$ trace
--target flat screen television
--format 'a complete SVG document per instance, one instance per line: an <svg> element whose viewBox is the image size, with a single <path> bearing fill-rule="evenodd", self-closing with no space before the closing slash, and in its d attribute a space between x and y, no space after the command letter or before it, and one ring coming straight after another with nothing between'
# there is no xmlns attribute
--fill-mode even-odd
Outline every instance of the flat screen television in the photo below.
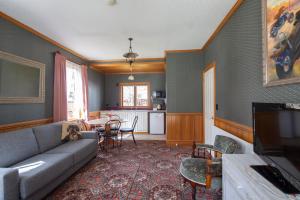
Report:
<svg viewBox="0 0 300 200"><path fill-rule="evenodd" d="M267 164L267 166L253 166L253 168L282 191L286 193L299 193L300 187L300 110L296 104L263 103L253 103L252 106L253 118L254 148L254 152L262 158Z"/></svg>

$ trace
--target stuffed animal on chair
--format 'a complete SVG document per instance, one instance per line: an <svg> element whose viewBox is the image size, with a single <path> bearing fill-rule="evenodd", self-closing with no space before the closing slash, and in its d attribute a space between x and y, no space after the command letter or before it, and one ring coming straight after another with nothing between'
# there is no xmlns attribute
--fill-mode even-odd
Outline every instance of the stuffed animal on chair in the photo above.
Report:
<svg viewBox="0 0 300 200"><path fill-rule="evenodd" d="M66 138L67 141L75 141L81 139L81 135L79 133L80 129L79 129L78 125L69 125L69 128L68 126L67 131L69 134Z"/></svg>

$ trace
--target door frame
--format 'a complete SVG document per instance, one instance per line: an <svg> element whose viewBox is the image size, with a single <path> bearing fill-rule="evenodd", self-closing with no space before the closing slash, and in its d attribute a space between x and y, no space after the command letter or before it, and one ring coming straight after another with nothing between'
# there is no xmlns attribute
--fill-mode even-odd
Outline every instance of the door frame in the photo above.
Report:
<svg viewBox="0 0 300 200"><path fill-rule="evenodd" d="M204 76L207 71L213 68L214 68L214 105L214 115L213 119L215 122L216 106L216 62L214 61L205 66L204 70L202 72L202 98L203 116L203 140L205 144L205 85Z"/></svg>

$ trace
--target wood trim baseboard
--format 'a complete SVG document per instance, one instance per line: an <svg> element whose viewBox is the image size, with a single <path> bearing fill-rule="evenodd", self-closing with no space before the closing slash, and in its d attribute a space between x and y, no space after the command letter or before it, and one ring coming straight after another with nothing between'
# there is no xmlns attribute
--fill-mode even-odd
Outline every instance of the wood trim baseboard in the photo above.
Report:
<svg viewBox="0 0 300 200"><path fill-rule="evenodd" d="M138 135L142 134L146 135L150 135L148 131L137 131L139 132L134 132L134 134L140 134Z"/></svg>
<svg viewBox="0 0 300 200"><path fill-rule="evenodd" d="M0 125L0 133L5 132L17 130L27 128L33 127L50 123L54 122L52 118L45 118L47 119L42 119L27 121L18 122L9 124Z"/></svg>
<svg viewBox="0 0 300 200"><path fill-rule="evenodd" d="M88 61L89 60L85 57L76 52L69 48L68 48L52 39L45 35L39 32L25 24L4 13L0 11L0 17L8 21L25 30L32 33L33 34L54 45L76 56L84 60L84 61Z"/></svg>
<svg viewBox="0 0 300 200"><path fill-rule="evenodd" d="M228 120L223 119L218 117L216 117L215 120L215 126L241 139L247 141L245 142L253 143L253 130L251 127L244 125Z"/></svg>

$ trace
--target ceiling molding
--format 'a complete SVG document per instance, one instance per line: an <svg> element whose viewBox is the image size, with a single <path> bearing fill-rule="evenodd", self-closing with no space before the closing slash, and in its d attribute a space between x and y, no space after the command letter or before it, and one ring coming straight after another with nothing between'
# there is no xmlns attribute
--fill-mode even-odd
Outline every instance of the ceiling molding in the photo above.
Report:
<svg viewBox="0 0 300 200"><path fill-rule="evenodd" d="M121 63L126 62L126 59L110 59L106 60L90 60L89 62L93 64L96 63ZM161 58L136 58L135 61L138 62L148 62L159 61L163 61L166 59L163 57L159 57Z"/></svg>
<svg viewBox="0 0 300 200"><path fill-rule="evenodd" d="M0 18L2 18L8 21L25 30L28 31L37 36L54 45L76 56L84 60L84 61L88 61L89 60L85 57L74 51L73 50L66 47L50 38L43 34L26 25L15 19L4 13L0 11Z"/></svg>
<svg viewBox="0 0 300 200"><path fill-rule="evenodd" d="M165 50L164 52L165 56L164 56L166 59L166 55L170 53L188 53L199 52L199 53L203 50L201 49L186 49L184 50Z"/></svg>
<svg viewBox="0 0 300 200"><path fill-rule="evenodd" d="M217 35L222 29L232 16L238 9L242 4L245 1L243 0L237 0L237 1L227 14L223 19L216 29L212 34L207 41L203 46L201 49L204 50L208 47L215 38Z"/></svg>
<svg viewBox="0 0 300 200"><path fill-rule="evenodd" d="M106 73L104 74L111 75L121 75L125 74L123 75L138 74L163 74L166 72L162 71L160 72L132 72L134 73L126 72L112 73Z"/></svg>
<svg viewBox="0 0 300 200"><path fill-rule="evenodd" d="M203 50L201 49L187 49L185 50L165 50L165 54L170 53L187 53L196 52L200 52Z"/></svg>
<svg viewBox="0 0 300 200"><path fill-rule="evenodd" d="M97 68L90 65L89 68L95 71L102 73L105 73L103 71Z"/></svg>
<svg viewBox="0 0 300 200"><path fill-rule="evenodd" d="M89 65L94 69L102 72L108 74L120 74L124 73L126 74L131 72L131 69L128 63L124 62L116 62L112 63L93 63ZM133 73L161 73L165 72L165 64L164 60L160 62L135 62L133 65Z"/></svg>
<svg viewBox="0 0 300 200"><path fill-rule="evenodd" d="M111 63L91 63L90 65L94 67L107 67L119 65L125 65L129 67L129 64L126 62L115 62ZM145 64L150 65L161 64L165 64L164 59L163 61L157 62L134 62L133 64L134 68L136 65L140 65Z"/></svg>

